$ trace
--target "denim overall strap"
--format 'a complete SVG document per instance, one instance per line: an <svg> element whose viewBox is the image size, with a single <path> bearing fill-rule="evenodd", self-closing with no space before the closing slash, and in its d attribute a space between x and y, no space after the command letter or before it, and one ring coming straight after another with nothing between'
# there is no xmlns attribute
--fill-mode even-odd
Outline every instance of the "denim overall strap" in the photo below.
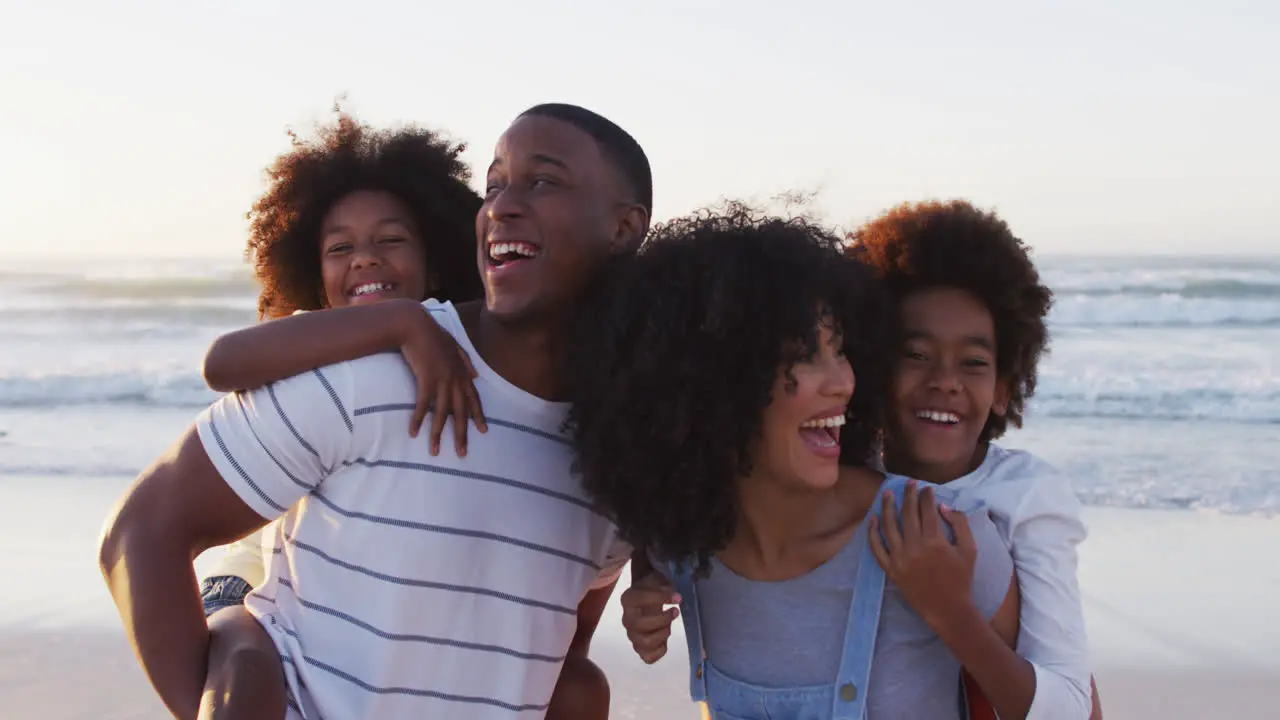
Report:
<svg viewBox="0 0 1280 720"><path fill-rule="evenodd" d="M684 627L689 656L690 676L690 695L693 702L706 702L708 694L705 674L705 662L707 657L701 633L699 606L693 574L693 559L685 561L684 567L678 567L675 562L668 562L668 570L677 591L681 597L680 611Z"/></svg>
<svg viewBox="0 0 1280 720"><path fill-rule="evenodd" d="M836 684L831 717L835 720L864 720L870 676L883 600L886 577L871 549L868 529L863 535L858 568L846 628L843 653ZM889 477L880 490L892 490L899 499L905 487L905 478ZM867 517L879 517L881 510L881 504L877 498Z"/></svg>

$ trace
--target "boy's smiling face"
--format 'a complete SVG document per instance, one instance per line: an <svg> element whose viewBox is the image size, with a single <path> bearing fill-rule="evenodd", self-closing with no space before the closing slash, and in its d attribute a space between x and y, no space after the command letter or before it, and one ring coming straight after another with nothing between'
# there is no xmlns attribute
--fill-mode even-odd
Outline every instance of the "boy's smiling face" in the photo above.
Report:
<svg viewBox="0 0 1280 720"><path fill-rule="evenodd" d="M1008 383L999 376L996 365L996 336L993 317L980 300L962 289L941 287L920 289L906 296L900 306L903 334L891 387L889 426L886 441L886 465L894 472L935 483L951 481L975 469L984 455L983 430L991 414L1003 415L1008 403Z"/></svg>

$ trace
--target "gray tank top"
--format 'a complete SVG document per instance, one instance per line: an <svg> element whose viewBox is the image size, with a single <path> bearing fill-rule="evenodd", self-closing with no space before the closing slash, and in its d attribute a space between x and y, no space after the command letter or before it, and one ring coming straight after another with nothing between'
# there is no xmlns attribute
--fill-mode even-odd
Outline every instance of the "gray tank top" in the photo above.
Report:
<svg viewBox="0 0 1280 720"><path fill-rule="evenodd" d="M839 671L844 635L861 548L866 541L864 525L830 560L805 575L783 582L760 582L744 579L713 558L710 576L698 580L696 587L705 648L720 672L740 682L775 688L815 686L833 682ZM909 606L893 583L887 583L872 664L867 709L870 720L897 718L924 720L959 718L960 664L943 642ZM968 515L978 551L972 594L979 611L989 620L1001 606L1013 576L1013 563L1008 549L984 510Z"/></svg>

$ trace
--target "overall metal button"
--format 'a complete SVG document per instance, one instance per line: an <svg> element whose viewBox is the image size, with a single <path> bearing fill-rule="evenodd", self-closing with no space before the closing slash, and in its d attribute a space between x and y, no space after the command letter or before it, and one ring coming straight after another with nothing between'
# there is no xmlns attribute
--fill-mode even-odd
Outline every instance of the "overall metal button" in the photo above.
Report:
<svg viewBox="0 0 1280 720"><path fill-rule="evenodd" d="M857 697L857 690L856 686L850 683L846 683L840 688L839 692L841 700L847 702L853 702Z"/></svg>

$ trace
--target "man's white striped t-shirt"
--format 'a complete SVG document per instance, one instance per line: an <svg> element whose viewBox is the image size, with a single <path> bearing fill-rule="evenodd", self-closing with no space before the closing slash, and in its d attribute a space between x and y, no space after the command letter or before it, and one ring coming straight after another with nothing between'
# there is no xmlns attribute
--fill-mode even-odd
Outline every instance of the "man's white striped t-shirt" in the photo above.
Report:
<svg viewBox="0 0 1280 720"><path fill-rule="evenodd" d="M576 608L589 589L613 582L630 553L611 523L592 509L571 469L572 447L561 429L568 406L536 398L500 378L475 352L452 306L429 301L424 306L472 357L489 429L485 435L471 428L467 457L457 458L448 428L438 456L431 456L425 434L415 439L407 433L416 384L400 354L380 354L302 374L260 390L227 396L200 416L197 430L207 453L227 483L264 518L284 518L268 528L273 548L264 582L245 603L273 637L285 665L292 718L339 720L362 718L543 718L576 624Z"/></svg>

